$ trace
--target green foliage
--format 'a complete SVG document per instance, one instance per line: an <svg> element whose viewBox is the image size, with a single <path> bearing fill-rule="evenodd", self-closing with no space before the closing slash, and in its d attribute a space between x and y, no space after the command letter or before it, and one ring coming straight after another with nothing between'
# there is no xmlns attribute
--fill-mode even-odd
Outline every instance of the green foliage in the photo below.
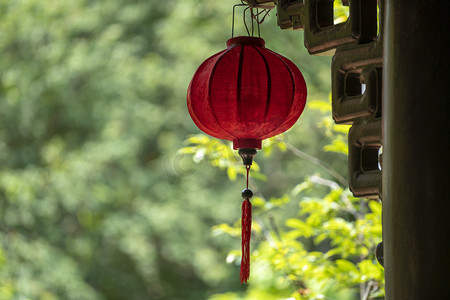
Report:
<svg viewBox="0 0 450 300"><path fill-rule="evenodd" d="M203 135L196 135L188 138L186 141L189 145L180 149L178 154L192 154L194 162L198 163L206 159L212 166L218 167L223 170L226 169L228 177L231 181L235 181L238 174L242 175L246 175L246 170L242 168L242 161L238 154L232 150L231 143L225 143L216 139ZM255 161L252 166L253 172L254 170L253 176L264 181L266 178L263 174L259 173L260 167Z"/></svg>
<svg viewBox="0 0 450 300"><path fill-rule="evenodd" d="M282 298L297 299L356 299L360 296L365 299L373 299L383 295L384 274L383 269L376 261L374 253L377 244L381 239L381 204L376 201L367 201L352 197L350 192L336 182L323 178L316 174L309 177L304 181L294 186L289 193L267 200L259 190L259 184L254 181L252 188L258 191L258 196L252 199L254 206L252 273L248 288L245 293L229 293L213 295L210 299L278 299ZM193 154L194 161L199 151L214 166L223 168L237 165L238 158L230 153L230 144L203 136L187 139L190 146L182 149L181 152ZM308 108L321 111L324 115L316 126L324 130L329 141L324 150L346 155L347 143L344 141L349 127L335 125L330 118L330 102L316 101L309 101ZM263 159L269 159L276 147L283 152L287 150L285 141L286 137L271 138L263 144L263 148L267 148ZM221 233L240 238L240 223L236 222L232 225L222 224L212 227L215 236ZM240 261L240 250L234 249L229 252L226 261L238 265ZM299 203L298 214L285 217L283 213L291 202ZM260 167L250 175L260 174ZM326 192L318 188L326 186ZM268 182L272 179L268 174Z"/></svg>

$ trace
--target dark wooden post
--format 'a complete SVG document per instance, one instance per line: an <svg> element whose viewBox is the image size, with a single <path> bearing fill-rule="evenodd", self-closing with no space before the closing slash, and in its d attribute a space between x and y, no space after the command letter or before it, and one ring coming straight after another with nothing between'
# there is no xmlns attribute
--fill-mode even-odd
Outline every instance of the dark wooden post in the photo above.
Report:
<svg viewBox="0 0 450 300"><path fill-rule="evenodd" d="M386 2L386 16L384 40L383 87L384 96L383 109L384 150L383 155L383 214L384 260L386 279L386 300L403 300L450 299L450 142L450 45L450 2L437 0L420 1L392 0Z"/></svg>

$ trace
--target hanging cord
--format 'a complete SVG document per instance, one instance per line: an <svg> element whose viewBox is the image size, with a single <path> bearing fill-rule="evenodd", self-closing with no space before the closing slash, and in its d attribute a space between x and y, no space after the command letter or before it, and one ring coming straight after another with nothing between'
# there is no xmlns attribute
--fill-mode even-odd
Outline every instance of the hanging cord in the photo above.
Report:
<svg viewBox="0 0 450 300"><path fill-rule="evenodd" d="M248 36L250 36L250 34L246 21L245 17L246 11L250 8L248 7L244 9L243 14L243 22L247 32ZM253 25L253 22L252 23Z"/></svg>
<svg viewBox="0 0 450 300"><path fill-rule="evenodd" d="M254 34L254 17L253 8L250 8L251 22L251 35L253 38Z"/></svg>
<svg viewBox="0 0 450 300"><path fill-rule="evenodd" d="M259 11L257 7L256 11L257 11L256 15L256 19L258 28L258 37L261 38L260 32L260 28L259 15Z"/></svg>
<svg viewBox="0 0 450 300"><path fill-rule="evenodd" d="M262 11L258 13L257 11L258 21L258 23L261 24L264 22L265 18L269 15L270 11L270 9L263 9ZM261 20L260 22L259 20L259 15L263 14L264 12L264 15Z"/></svg>
<svg viewBox="0 0 450 300"><path fill-rule="evenodd" d="M232 32L231 36L233 39L234 35L234 31L235 9L238 6L246 6L246 7L243 11L243 23L248 35L249 36L253 37L254 35L254 20L257 23L258 37L261 37L260 24L262 24L267 16L269 15L270 9L271 8L265 8L260 11L256 6L256 12L255 14L253 10L255 7L250 6L247 4L242 0L240 4L236 4L233 6L232 21ZM246 17L246 13L250 8L251 28L251 34L247 24ZM261 15L264 14L262 18L260 20L260 15Z"/></svg>
<svg viewBox="0 0 450 300"><path fill-rule="evenodd" d="M246 187L248 190L249 182L249 172L251 167L250 165L246 165Z"/></svg>

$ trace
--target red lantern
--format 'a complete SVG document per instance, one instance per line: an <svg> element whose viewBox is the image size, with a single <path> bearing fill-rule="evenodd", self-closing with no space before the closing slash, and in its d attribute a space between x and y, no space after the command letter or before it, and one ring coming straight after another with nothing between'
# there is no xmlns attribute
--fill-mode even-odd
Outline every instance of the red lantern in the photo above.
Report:
<svg viewBox="0 0 450 300"><path fill-rule="evenodd" d="M233 141L233 148L238 150L247 169L247 188L241 193L244 200L242 207L242 256L240 277L242 282L247 282L249 275L249 265L251 222L251 204L249 200L253 195L252 191L248 189L248 177L250 166L257 149L261 149L262 140L279 134L290 128L298 119L304 108L307 94L305 81L299 69L288 59L266 48L264 40L260 38L242 36L227 40L227 49L212 56L202 63L196 72L188 88L187 99L188 110L195 124L204 132L214 137Z"/></svg>
<svg viewBox="0 0 450 300"><path fill-rule="evenodd" d="M306 84L300 71L290 60L264 47L265 43L263 39L254 37L236 37L227 41L227 49L207 59L197 70L188 88L187 100L189 112L196 125L204 132L214 137L233 141L233 149L248 148L261 149L261 141L286 131L295 123L303 111L306 100Z"/></svg>

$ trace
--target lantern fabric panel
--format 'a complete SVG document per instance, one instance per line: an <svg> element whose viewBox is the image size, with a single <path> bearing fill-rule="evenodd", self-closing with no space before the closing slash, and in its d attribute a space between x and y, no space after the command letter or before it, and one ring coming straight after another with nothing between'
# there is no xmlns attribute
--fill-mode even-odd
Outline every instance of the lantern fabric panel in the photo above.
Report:
<svg viewBox="0 0 450 300"><path fill-rule="evenodd" d="M211 74L209 85L209 98L211 110L216 117L218 123L222 128L233 136L231 140L240 135L238 132L239 121L235 118L239 116L237 101L240 93L241 84L238 79L239 69L239 62L241 51L240 47L233 47L227 49L226 53L220 61L216 63L215 69L213 74Z"/></svg>
<svg viewBox="0 0 450 300"><path fill-rule="evenodd" d="M215 67L218 60L222 58L224 54L227 50L223 50L203 62L196 71L188 87L187 102L188 110L192 119L199 129L212 136L221 139L233 140L234 136L233 134L227 132L221 127L211 109L209 94L209 83Z"/></svg>
<svg viewBox="0 0 450 300"><path fill-rule="evenodd" d="M300 71L294 63L288 59L268 49L265 50L270 53L280 58L286 65L288 69L289 68L293 86L292 93L292 103L290 107L290 111L282 124L278 128L266 135L262 136L262 140L283 133L294 125L302 113L306 104L307 89L305 80L303 76Z"/></svg>
<svg viewBox="0 0 450 300"><path fill-rule="evenodd" d="M262 139L273 136L272 132L276 131L283 124L293 108L294 86L293 78L291 74L291 70L288 67L278 56L274 56L265 49L258 49L260 54L264 59L266 63L267 73L269 74L270 78L269 88L267 92L268 98L265 107L265 118L260 130L257 134Z"/></svg>

